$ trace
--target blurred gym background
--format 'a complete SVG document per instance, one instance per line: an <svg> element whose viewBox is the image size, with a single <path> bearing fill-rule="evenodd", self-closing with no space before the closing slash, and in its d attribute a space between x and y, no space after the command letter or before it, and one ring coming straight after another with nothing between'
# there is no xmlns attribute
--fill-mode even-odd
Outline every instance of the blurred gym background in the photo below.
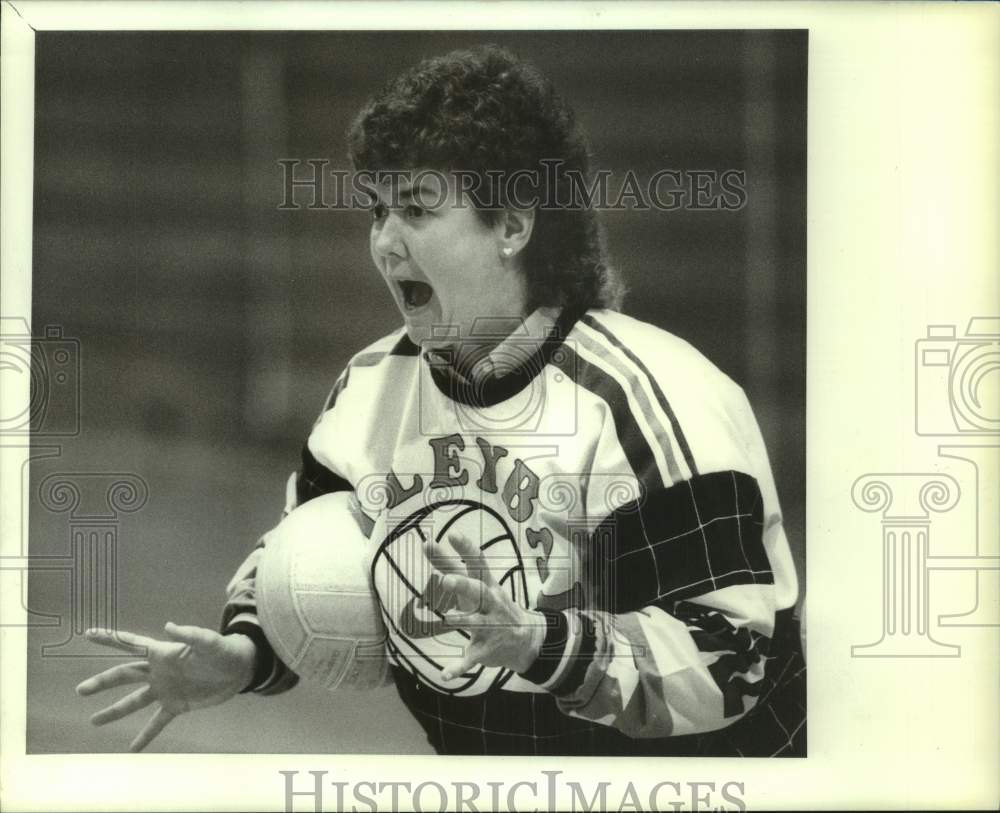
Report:
<svg viewBox="0 0 1000 813"><path fill-rule="evenodd" d="M806 105L807 35L804 31L360 32L244 33L37 32L36 49L33 333L58 327L79 364L79 393L52 390L50 409L78 410L80 432L68 437L36 435L30 475L30 553L77 565L32 574L29 589L28 749L30 753L123 751L142 722L131 718L97 730L86 719L109 701L74 696L76 682L121 660L99 658L73 634L110 611L120 628L158 636L165 620L216 627L227 580L253 544L280 516L285 481L332 382L352 353L401 323L368 257L366 213L277 209L282 197L281 159L322 159L347 170L345 130L365 98L419 58L482 42L501 43L540 66L575 107L590 136L596 166L613 170L612 188L629 168L644 179L657 170L745 170L748 203L741 211L605 212L609 246L631 289L623 310L688 339L746 389L765 434L800 575L804 576L805 481ZM363 698L300 688L275 698L247 697L175 720L150 750L221 752L425 752L430 750L391 688ZM62 479L91 485L119 477L149 496L73 505L41 491ZM112 585L107 604L97 608L85 585ZM103 553L87 560L83 538L104 539Z"/></svg>

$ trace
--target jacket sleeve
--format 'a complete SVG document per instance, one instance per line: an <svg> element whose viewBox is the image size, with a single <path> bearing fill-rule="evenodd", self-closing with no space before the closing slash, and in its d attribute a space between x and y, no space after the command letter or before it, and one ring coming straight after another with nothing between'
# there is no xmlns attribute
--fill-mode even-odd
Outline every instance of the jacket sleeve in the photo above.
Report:
<svg viewBox="0 0 1000 813"><path fill-rule="evenodd" d="M261 627L257 615L256 591L255 584L257 569L267 538L266 534L259 539L250 553L239 567L227 586L221 628L223 634L245 634L253 640L257 649L257 659L253 680L243 691L267 695L281 693L295 687L299 678L276 656ZM349 482L316 459L307 441L303 448L301 466L288 480L282 519L297 507L320 495L353 488ZM317 424L333 408L340 392L346 384L348 374L346 370L338 380L326 402Z"/></svg>
<svg viewBox="0 0 1000 813"><path fill-rule="evenodd" d="M545 611L547 628L541 656L524 676L555 695L563 713L609 725L634 738L663 737L707 732L731 725L755 706L762 687L777 610L773 558L782 567L788 567L787 546L762 437L741 390L738 399L710 433L716 451L706 457L714 470L704 473L698 465L653 489L640 489L640 498L595 515L607 517L590 533L583 556L584 607ZM595 458L606 467L627 466L612 432L600 442ZM599 511L599 501L590 496L590 511Z"/></svg>

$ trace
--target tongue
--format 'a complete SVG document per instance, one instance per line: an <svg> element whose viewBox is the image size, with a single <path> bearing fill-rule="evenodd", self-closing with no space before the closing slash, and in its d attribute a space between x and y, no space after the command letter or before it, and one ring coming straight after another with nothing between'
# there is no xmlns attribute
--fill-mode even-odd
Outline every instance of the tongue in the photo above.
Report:
<svg viewBox="0 0 1000 813"><path fill-rule="evenodd" d="M413 282L409 284L408 300L410 305L414 307L422 307L428 303L432 295L432 289L428 284L421 282Z"/></svg>

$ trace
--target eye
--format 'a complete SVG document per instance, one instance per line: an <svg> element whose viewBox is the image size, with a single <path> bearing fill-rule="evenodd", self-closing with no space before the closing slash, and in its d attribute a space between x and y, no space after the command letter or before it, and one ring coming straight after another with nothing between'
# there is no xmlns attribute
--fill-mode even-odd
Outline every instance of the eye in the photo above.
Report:
<svg viewBox="0 0 1000 813"><path fill-rule="evenodd" d="M404 214L407 219L419 219L425 214L425 210L419 206L412 203L404 207Z"/></svg>
<svg viewBox="0 0 1000 813"><path fill-rule="evenodd" d="M386 217L388 210L384 204L380 203L375 203L370 210L372 220L376 222L382 220Z"/></svg>

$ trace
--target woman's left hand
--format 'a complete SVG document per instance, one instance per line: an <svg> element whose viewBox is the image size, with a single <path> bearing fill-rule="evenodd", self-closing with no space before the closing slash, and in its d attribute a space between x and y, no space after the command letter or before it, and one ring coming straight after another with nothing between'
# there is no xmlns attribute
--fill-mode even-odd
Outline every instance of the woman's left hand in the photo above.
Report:
<svg viewBox="0 0 1000 813"><path fill-rule="evenodd" d="M423 547L433 566L444 574L430 595L425 597L430 608L443 614L443 622L446 626L465 630L471 637L459 662L445 668L441 675L447 680L456 678L475 665L500 666L522 673L530 668L538 657L546 630L546 620L544 614L519 606L495 579L483 554L476 542L452 532L447 539L461 560L443 553L438 545L429 541Z"/></svg>

